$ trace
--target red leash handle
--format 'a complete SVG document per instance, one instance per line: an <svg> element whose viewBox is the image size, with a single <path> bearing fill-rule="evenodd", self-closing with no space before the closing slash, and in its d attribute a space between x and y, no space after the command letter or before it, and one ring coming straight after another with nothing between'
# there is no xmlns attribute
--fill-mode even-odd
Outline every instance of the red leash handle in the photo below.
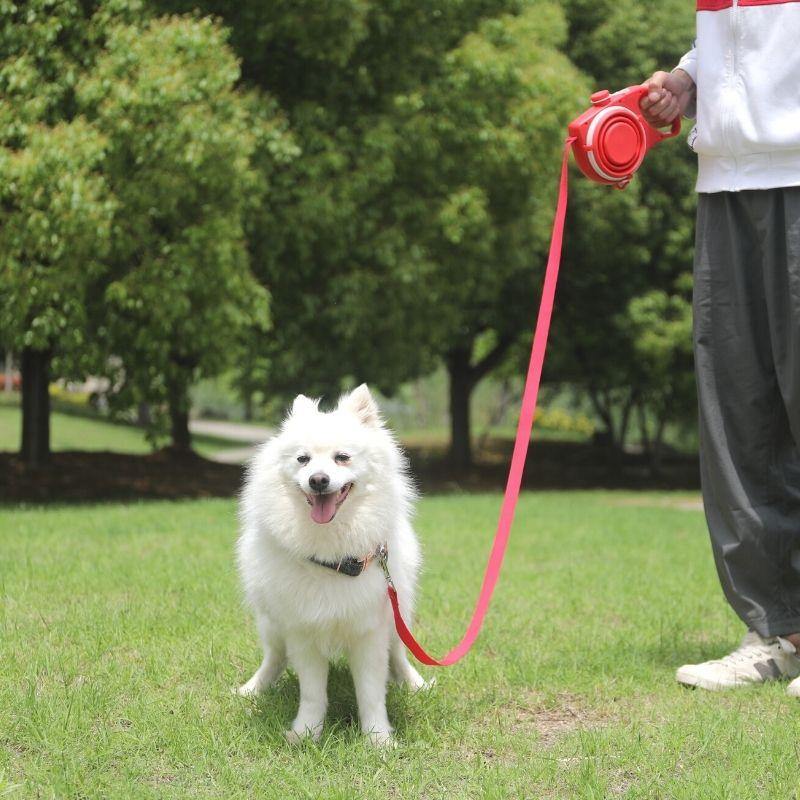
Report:
<svg viewBox="0 0 800 800"><path fill-rule="evenodd" d="M439 660L429 655L416 640L401 616L397 594L384 564L388 584L387 591L392 606L397 633L405 645L421 663L432 666L446 666L454 664L466 655L474 643L480 631L498 580L512 525L521 485L535 413L560 264L565 217L567 205L569 153L575 137L565 140L558 198L542 293L511 462L497 529L480 591L469 626L459 644Z"/></svg>

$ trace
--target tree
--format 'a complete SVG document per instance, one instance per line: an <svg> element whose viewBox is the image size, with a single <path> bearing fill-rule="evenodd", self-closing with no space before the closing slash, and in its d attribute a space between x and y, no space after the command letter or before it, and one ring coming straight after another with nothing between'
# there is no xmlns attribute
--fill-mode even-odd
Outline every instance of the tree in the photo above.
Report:
<svg viewBox="0 0 800 800"><path fill-rule="evenodd" d="M0 144L13 150L23 150L31 132L41 125L51 126L75 117L74 88L81 73L92 61L100 31L92 27L92 17L98 6L98 2L70 0L54 3L50 0L28 0L28 2L4 2L0 7L0 93L3 101L0 105Z"/></svg>
<svg viewBox="0 0 800 800"><path fill-rule="evenodd" d="M582 387L603 429L603 439L620 449L626 438L637 394L634 377L636 359L630 325L624 323L624 313L631 298L653 284L654 276L648 265L650 254L647 239L649 216L641 201L642 188L638 176L624 192L592 183L576 175L572 183L559 286L554 314L549 357L545 370L545 379Z"/></svg>
<svg viewBox="0 0 800 800"><path fill-rule="evenodd" d="M641 80L654 68L675 59L690 38L692 10L676 0L664 4L576 0L563 4L518 0L445 0L434 9L412 0L348 0L335 4L201 0L152 0L157 10L217 13L231 26L231 42L243 60L243 80L274 95L285 110L301 155L270 174L271 192L249 235L255 270L272 295L272 335L249 340L242 390L252 392L254 374L272 394L339 392L343 381L371 380L387 393L444 357L451 372L454 461L469 463L469 396L474 385L529 335L554 205L559 149L568 120L585 106L590 87L574 66L613 89ZM618 406L637 402L631 324L619 322L631 299L653 287L668 290L690 245L691 161L688 155L677 163L655 151L632 187L622 194L576 181L565 255L564 285L555 319L563 334L554 337L546 378L573 376L588 386L600 414L625 439Z"/></svg>
<svg viewBox="0 0 800 800"><path fill-rule="evenodd" d="M97 3L67 1L55 5L49 0L32 0L26 3L7 2L0 6L0 180L2 184L0 271L3 290L0 300L0 330L5 331L6 343L20 350L23 379L22 456L29 465L41 464L49 456L49 407L48 384L52 364L73 356L86 345L85 295L100 272L110 206L105 185L95 172L103 147L102 138L75 119L74 86L82 70L91 62L96 34L90 22Z"/></svg>
<svg viewBox="0 0 800 800"><path fill-rule="evenodd" d="M638 322L629 315L637 307L633 299L648 296L654 291L678 298L673 287L692 259L695 161L682 136L651 151L633 182L623 193L583 181L573 182L563 266L547 376L584 386L612 444L623 447L634 413L642 419L646 412L662 413L648 405L652 399L655 374L642 367ZM594 78L594 88L618 89L641 82L656 69L670 66L691 45L694 10L680 0L653 2L571 0L565 4L570 27L567 51L574 62ZM690 366L681 355L682 345L671 361L681 373L661 378L683 386Z"/></svg>
<svg viewBox="0 0 800 800"><path fill-rule="evenodd" d="M186 387L195 375L212 373L234 359L248 329L266 326L266 292L250 277L244 217L268 189L268 171L252 168L250 158L276 163L294 150L274 102L234 90L240 74L220 28L209 21L147 20L147 10L139 0L64 0L33 0L27 4L5 3L0 11L0 92L0 146L5 147L3 163L9 176L29 165L29 149L59 180L45 187L46 175L30 170L25 183L6 185L4 214L25 217L24 202L50 204L45 223L65 236L90 237L93 216L83 214L89 230L79 229L54 191L73 180L74 204L98 202L107 214L114 207L112 247L99 240L108 234L107 225L95 224L95 243L77 241L57 266L60 271L79 270L78 281L51 294L49 276L24 267L23 260L43 260L44 241L11 242L13 224L5 236L33 297L50 297L51 306L69 302L71 311L59 324L69 326L77 346L67 347L69 337L60 337L54 360L36 360L38 379L27 378L44 408L47 380L41 369L55 363L59 374L78 375L86 370L111 372L117 405L141 399L169 407L174 443L188 447ZM24 402L24 429L32 440L46 440L46 414ZM75 140L61 154L62 140L81 113L90 117L90 124L80 122L86 140L82 151ZM24 329L6 310L0 328ZM92 263L73 265L91 249ZM7 292L5 310L20 299ZM37 341L37 352L49 353L41 336ZM103 174L102 188L87 177ZM41 191L30 188L40 179Z"/></svg>
<svg viewBox="0 0 800 800"><path fill-rule="evenodd" d="M268 294L252 277L245 235L245 217L249 202L265 192L264 175L252 167L257 153L267 153L273 160L290 159L293 149L275 105L267 98L254 99L235 91L240 69L221 27L209 19L174 18L153 20L142 27L126 25L111 27L103 54L77 88L80 106L109 142L103 167L117 197L109 284L97 301L106 309L96 314L109 353L120 357L106 362L113 370L114 403L128 407L142 401L168 410L172 446L179 450L189 450L188 387L199 376L213 375L233 360L246 329L264 330L268 321Z"/></svg>
<svg viewBox="0 0 800 800"><path fill-rule="evenodd" d="M194 8L220 15L231 28L231 40L242 58L244 80L276 96L285 110L302 155L274 174L273 188L250 237L254 268L271 294L274 325L270 336L252 340L247 363L254 365L270 394L295 394L298 390L331 395L340 392L342 382L367 380L385 392L435 366L437 305L428 288L438 267L409 232L406 219L416 201L413 188L398 182L399 159L407 157L402 140L408 115L396 102L397 94L417 89L441 71L445 53L485 17L522 5L518 0L443 0L434 11L414 0L357 0L335 4L267 2L241 2L160 0L153 5L159 10L184 11ZM246 393L252 391L251 370L239 381Z"/></svg>
<svg viewBox="0 0 800 800"><path fill-rule="evenodd" d="M696 411L696 395L692 364L692 309L689 294L691 290L691 274L685 273L677 282L672 292L652 290L631 300L625 318L631 322L637 366L641 374L638 384L642 398L638 404L640 432L654 472L659 472L664 433L667 421L693 419ZM646 411L652 412L655 427L650 432Z"/></svg>
<svg viewBox="0 0 800 800"><path fill-rule="evenodd" d="M403 129L404 155L399 181L415 212L408 215L412 236L436 267L428 287L439 313L439 347L450 376L451 454L455 468L466 469L471 462L469 405L472 390L481 379L499 365L522 332L528 333L535 310L551 225L566 122L587 91L580 75L557 49L566 36L566 23L556 4L535 3L520 13L487 20L447 55L441 75L417 93L406 95L401 101L408 118Z"/></svg>
<svg viewBox="0 0 800 800"><path fill-rule="evenodd" d="M87 345L87 299L92 286L104 275L114 203L103 177L97 172L106 144L103 138L81 120L52 127L32 127L26 131L26 146L20 150L0 149L0 279L4 290L0 295L0 331L4 340L21 354L22 390L22 431L21 454L28 466L40 466L50 454L48 385L52 358L60 358L65 372L75 368Z"/></svg>

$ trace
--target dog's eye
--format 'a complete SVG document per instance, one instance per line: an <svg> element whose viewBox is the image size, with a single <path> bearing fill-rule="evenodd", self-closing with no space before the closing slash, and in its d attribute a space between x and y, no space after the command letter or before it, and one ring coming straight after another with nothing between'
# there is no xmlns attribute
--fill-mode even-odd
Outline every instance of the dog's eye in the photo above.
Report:
<svg viewBox="0 0 800 800"><path fill-rule="evenodd" d="M347 464L350 460L350 455L345 453L341 452L335 455L334 459L336 463L341 464Z"/></svg>
<svg viewBox="0 0 800 800"><path fill-rule="evenodd" d="M310 461L310 456L306 454L304 454L297 457L297 462L303 465L308 464Z"/></svg>

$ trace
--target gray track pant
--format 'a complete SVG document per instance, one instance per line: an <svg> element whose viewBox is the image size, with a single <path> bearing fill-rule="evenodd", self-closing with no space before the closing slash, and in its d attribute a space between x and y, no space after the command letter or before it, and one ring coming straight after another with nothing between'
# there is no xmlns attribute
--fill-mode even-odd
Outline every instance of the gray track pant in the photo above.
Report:
<svg viewBox="0 0 800 800"><path fill-rule="evenodd" d="M704 504L717 569L726 598L745 623L764 637L800 631L800 187L699 195L696 240L694 295L694 342L699 404L701 471Z"/></svg>

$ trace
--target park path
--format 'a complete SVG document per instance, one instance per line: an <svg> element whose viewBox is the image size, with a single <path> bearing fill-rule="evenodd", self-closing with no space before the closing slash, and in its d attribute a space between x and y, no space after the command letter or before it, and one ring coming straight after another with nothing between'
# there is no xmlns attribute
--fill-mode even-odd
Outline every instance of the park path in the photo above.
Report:
<svg viewBox="0 0 800 800"><path fill-rule="evenodd" d="M214 437L240 443L240 446L223 449L208 456L212 460L220 463L239 464L246 462L253 454L257 445L264 441L273 434L274 430L265 426L210 420L191 420L189 424L190 432L194 434Z"/></svg>

